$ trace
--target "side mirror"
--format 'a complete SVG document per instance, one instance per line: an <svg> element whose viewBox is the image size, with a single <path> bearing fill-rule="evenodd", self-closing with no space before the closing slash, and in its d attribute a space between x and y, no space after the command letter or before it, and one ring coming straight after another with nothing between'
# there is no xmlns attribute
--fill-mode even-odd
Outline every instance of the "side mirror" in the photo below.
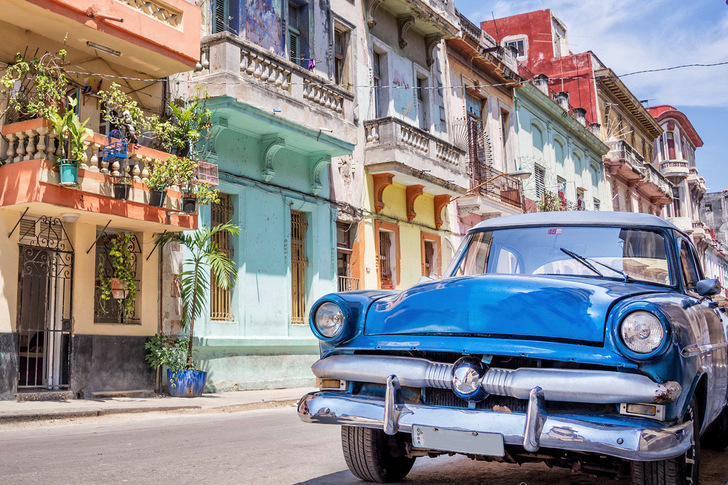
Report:
<svg viewBox="0 0 728 485"><path fill-rule="evenodd" d="M716 295L720 293L722 287L718 279L704 279L697 282L695 290L698 295L702 297L706 297Z"/></svg>

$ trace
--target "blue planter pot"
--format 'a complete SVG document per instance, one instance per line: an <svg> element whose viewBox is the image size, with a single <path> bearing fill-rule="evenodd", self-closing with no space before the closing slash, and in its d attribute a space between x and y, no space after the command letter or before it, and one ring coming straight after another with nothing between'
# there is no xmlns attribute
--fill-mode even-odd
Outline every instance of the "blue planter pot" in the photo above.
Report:
<svg viewBox="0 0 728 485"><path fill-rule="evenodd" d="M60 179L60 185L78 185L78 167L75 163L64 163L64 161L60 161L59 165Z"/></svg>
<svg viewBox="0 0 728 485"><path fill-rule="evenodd" d="M207 372L190 370L176 371L167 369L167 383L169 394L174 397L198 397L202 394L206 380Z"/></svg>

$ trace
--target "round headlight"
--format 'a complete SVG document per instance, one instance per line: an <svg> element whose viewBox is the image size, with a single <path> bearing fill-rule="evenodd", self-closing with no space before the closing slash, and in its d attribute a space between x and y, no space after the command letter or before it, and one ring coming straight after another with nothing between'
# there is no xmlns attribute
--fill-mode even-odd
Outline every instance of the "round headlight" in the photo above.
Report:
<svg viewBox="0 0 728 485"><path fill-rule="evenodd" d="M484 399L487 395L481 386L481 382L486 370L481 361L472 357L462 357L454 363L452 384L453 390L457 396L465 400L472 401L479 401Z"/></svg>
<svg viewBox="0 0 728 485"><path fill-rule="evenodd" d="M321 335L327 338L333 338L340 334L343 330L345 317L343 312L339 306L332 302L325 302L316 310L314 322Z"/></svg>
<svg viewBox="0 0 728 485"><path fill-rule="evenodd" d="M634 311L626 316L623 320L620 327L620 331L623 342L628 348L634 352L642 354L647 354L652 352L659 348L665 337L665 332L661 321L652 313L645 311Z"/></svg>

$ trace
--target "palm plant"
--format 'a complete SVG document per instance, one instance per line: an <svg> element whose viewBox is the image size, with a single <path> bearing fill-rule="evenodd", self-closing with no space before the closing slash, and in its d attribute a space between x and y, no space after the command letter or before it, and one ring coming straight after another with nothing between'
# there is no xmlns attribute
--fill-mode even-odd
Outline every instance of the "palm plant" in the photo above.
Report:
<svg viewBox="0 0 728 485"><path fill-rule="evenodd" d="M189 257L185 259L184 266L185 270L180 273L181 287L181 294L183 301L182 327L186 328L189 324L189 330L186 369L192 369L192 355L194 324L195 320L201 316L206 304L205 296L210 288L210 273L219 287L225 290L233 289L236 279L237 271L234 262L222 251L218 247L213 238L217 233L225 231L233 235L239 234L239 227L228 222L211 228L204 227L193 233L179 234L173 238L189 250Z"/></svg>

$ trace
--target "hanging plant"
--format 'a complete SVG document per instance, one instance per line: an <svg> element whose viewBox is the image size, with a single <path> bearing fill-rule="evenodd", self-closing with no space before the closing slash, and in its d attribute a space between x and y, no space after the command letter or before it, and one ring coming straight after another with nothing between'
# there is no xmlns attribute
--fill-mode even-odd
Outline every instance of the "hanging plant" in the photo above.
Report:
<svg viewBox="0 0 728 485"><path fill-rule="evenodd" d="M69 83L63 69L65 62L66 52L64 48L57 53L46 53L40 57L26 58L22 53L17 53L14 61L9 64L0 80L2 87L2 95L7 98L6 111L10 111L9 116L13 121L36 118L48 117L50 113L60 113L64 111L63 104Z"/></svg>
<svg viewBox="0 0 728 485"><path fill-rule="evenodd" d="M105 303L113 298L122 301L122 317L131 318L135 312L137 289L136 276L134 268L133 242L132 235L128 233L118 233L110 239L111 246L108 254L112 269L111 276L104 275L104 260L99 262L100 287L101 291L100 300L101 309L105 312Z"/></svg>

